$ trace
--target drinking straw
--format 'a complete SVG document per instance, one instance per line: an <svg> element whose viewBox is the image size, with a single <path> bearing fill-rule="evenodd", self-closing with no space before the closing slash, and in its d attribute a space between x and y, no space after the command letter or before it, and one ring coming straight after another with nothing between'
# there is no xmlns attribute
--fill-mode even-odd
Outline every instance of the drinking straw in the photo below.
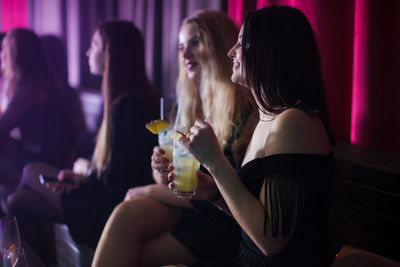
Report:
<svg viewBox="0 0 400 267"><path fill-rule="evenodd" d="M160 99L160 116L161 120L164 120L164 99L162 96Z"/></svg>

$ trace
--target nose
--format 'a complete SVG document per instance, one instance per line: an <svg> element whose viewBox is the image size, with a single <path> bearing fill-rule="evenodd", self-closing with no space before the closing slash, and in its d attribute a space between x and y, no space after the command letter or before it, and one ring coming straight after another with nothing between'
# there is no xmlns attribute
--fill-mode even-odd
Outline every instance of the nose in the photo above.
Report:
<svg viewBox="0 0 400 267"><path fill-rule="evenodd" d="M191 58L192 56L192 52L190 47L186 47L183 52L183 57L187 59Z"/></svg>
<svg viewBox="0 0 400 267"><path fill-rule="evenodd" d="M86 56L89 57L90 56L91 48L89 48L86 52Z"/></svg>
<svg viewBox="0 0 400 267"><path fill-rule="evenodd" d="M236 45L232 47L228 52L228 57L232 59L234 59L236 55L235 49L236 47Z"/></svg>

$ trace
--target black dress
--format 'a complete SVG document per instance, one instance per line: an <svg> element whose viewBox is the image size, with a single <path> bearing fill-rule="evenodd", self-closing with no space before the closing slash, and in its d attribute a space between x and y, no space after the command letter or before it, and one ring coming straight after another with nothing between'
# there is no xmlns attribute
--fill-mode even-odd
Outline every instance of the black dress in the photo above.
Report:
<svg viewBox="0 0 400 267"><path fill-rule="evenodd" d="M192 266L264 266L284 267L291 266L329 266L329 256L327 236L331 186L331 173L332 155L292 154L279 154L252 160L239 169L238 174L246 187L258 199L264 180L266 185L266 204L271 206L271 213L266 212L264 231L276 236L279 230L279 224L282 224L282 235L286 237L289 233L291 219L297 220L297 226L291 239L282 252L273 256L265 256L242 229L242 241L239 250L234 258L223 258L219 260L197 263ZM297 209L297 217L293 211ZM271 221L271 217L277 219Z"/></svg>
<svg viewBox="0 0 400 267"><path fill-rule="evenodd" d="M153 182L150 164L153 147L157 144L157 137L145 129L145 124L158 116L158 112L146 103L139 101L134 97L130 96L126 96L116 102L113 107L111 125L111 155L110 164L101 173L100 179L97 178L95 170L88 178L87 182L82 184L80 188L68 194L61 195L62 206L66 223L69 227L72 236L76 242L88 244L95 247L101 234L107 220L116 205L122 201L128 189L134 187L149 184Z"/></svg>

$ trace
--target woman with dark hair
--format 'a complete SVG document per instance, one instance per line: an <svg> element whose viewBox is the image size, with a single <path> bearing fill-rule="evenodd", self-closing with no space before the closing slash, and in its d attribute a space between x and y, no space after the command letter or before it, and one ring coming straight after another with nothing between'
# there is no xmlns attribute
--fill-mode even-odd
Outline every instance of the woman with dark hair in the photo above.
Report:
<svg viewBox="0 0 400 267"><path fill-rule="evenodd" d="M144 45L141 33L131 22L123 21L113 21L102 24L94 33L90 47L87 52L91 74L103 75L102 94L104 98L104 113L102 123L97 136L96 146L91 161L79 159L75 162L73 170L61 170L38 163L26 166L20 186L21 190L13 194L9 199L9 213L18 216L23 234L36 250L42 249L40 255L45 254L43 244L33 244L40 241L38 226L44 221L61 222L67 224L74 240L95 247L105 223L114 207L123 200L124 195L130 187L148 184L152 182L151 172L150 168L142 168L149 165L152 148L156 143L156 138L144 128L145 123L158 116L158 98L146 74L144 56ZM38 174L58 177L58 182L48 182L45 186L39 183ZM132 170L136 170L137 176L132 178Z"/></svg>
<svg viewBox="0 0 400 267"><path fill-rule="evenodd" d="M1 96L0 119L0 185L5 185L10 191L18 185L23 166L30 161L40 161L60 167L67 166L70 154L75 144L76 136L71 129L72 118L68 117L67 107L63 102L61 89L56 82L48 65L41 41L37 35L30 30L22 29L13 29L7 33L3 41L1 53L1 66L4 85Z"/></svg>
<svg viewBox="0 0 400 267"><path fill-rule="evenodd" d="M214 266L329 266L327 248L327 228L330 198L332 150L329 136L324 89L321 74L319 53L312 29L306 18L298 9L282 6L273 6L252 12L248 15L240 31L237 44L231 49L228 55L233 61L233 69L232 80L248 88L256 100L259 110L260 120L255 129L240 169L236 172L227 161L220 148L212 127L198 118L187 137L181 137L180 140L206 169L211 173L212 177L198 176L207 186L198 189L212 191L217 187L220 196L216 203L232 215L241 227L243 240L236 258L213 262ZM172 180L174 176L172 171L168 176ZM208 266L207 263L193 266ZM170 187L175 187L172 181Z"/></svg>

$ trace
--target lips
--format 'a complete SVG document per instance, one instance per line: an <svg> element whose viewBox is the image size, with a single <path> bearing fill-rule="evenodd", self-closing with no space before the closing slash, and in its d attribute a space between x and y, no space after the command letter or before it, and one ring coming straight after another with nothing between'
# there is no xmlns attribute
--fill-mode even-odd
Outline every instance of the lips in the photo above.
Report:
<svg viewBox="0 0 400 267"><path fill-rule="evenodd" d="M240 64L238 62L234 61L233 62L233 68L234 70L239 69Z"/></svg>
<svg viewBox="0 0 400 267"><path fill-rule="evenodd" d="M199 64L195 61L186 61L184 64L188 70L192 70Z"/></svg>

